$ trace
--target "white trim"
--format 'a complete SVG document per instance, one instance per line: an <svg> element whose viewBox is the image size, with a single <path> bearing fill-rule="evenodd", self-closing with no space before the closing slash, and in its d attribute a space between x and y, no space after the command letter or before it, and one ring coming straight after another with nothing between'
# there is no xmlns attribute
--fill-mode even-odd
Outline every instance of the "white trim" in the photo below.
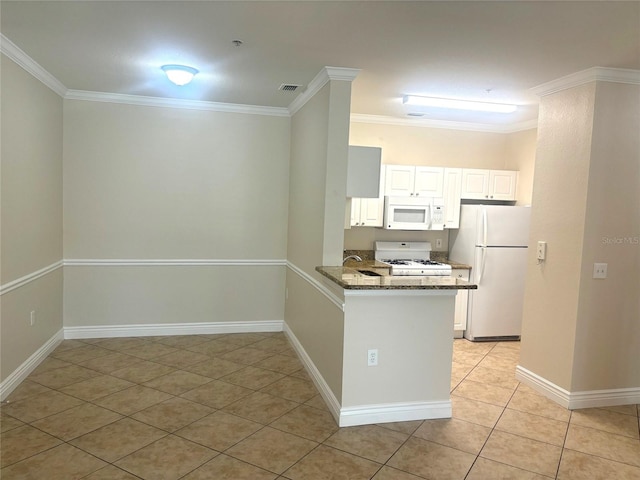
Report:
<svg viewBox="0 0 640 480"><path fill-rule="evenodd" d="M358 114L351 114L351 122L356 123L378 124L407 127L431 128L482 132L497 133L513 133L537 128L538 123L537 119L507 125L485 124L480 123L460 122L430 119L412 118L402 118L380 115Z"/></svg>
<svg viewBox="0 0 640 480"><path fill-rule="evenodd" d="M309 356L300 342L285 321L283 330L311 378L333 417L339 424L340 416L340 403Z"/></svg>
<svg viewBox="0 0 640 480"><path fill-rule="evenodd" d="M373 289L344 289L345 297L353 297L360 296L375 297L394 296L392 297L413 296L454 296L458 293L459 289L408 289L399 288L395 289L381 289L377 290Z"/></svg>
<svg viewBox="0 0 640 480"><path fill-rule="evenodd" d="M287 261L282 259L64 259L64 266L287 266Z"/></svg>
<svg viewBox="0 0 640 480"><path fill-rule="evenodd" d="M570 392L558 386L538 375L518 365L516 369L516 379L524 383L562 406L571 410L577 409L634 404L640 404L640 387L616 389Z"/></svg>
<svg viewBox="0 0 640 480"><path fill-rule="evenodd" d="M540 393L564 407L568 409L570 392L560 387L540 376L518 365L515 374L516 379L529 386Z"/></svg>
<svg viewBox="0 0 640 480"><path fill-rule="evenodd" d="M319 282L314 278L298 267L287 260L286 264L292 271L305 280L315 288L337 307L344 312L344 301Z"/></svg>
<svg viewBox="0 0 640 480"><path fill-rule="evenodd" d="M0 51L9 58L61 97L64 97L68 90L61 82L36 62L28 55L4 35L0 33Z"/></svg>
<svg viewBox="0 0 640 480"><path fill-rule="evenodd" d="M63 266L63 259L48 266L0 286L0 295L3 295L11 291L21 287L49 273L54 271Z"/></svg>
<svg viewBox="0 0 640 480"><path fill-rule="evenodd" d="M636 404L640 404L640 387L634 388L585 391L572 393L568 408L572 410L576 409Z"/></svg>
<svg viewBox="0 0 640 480"><path fill-rule="evenodd" d="M181 335L214 334L268 332L279 332L283 330L283 320L267 320L263 321L223 322L182 323L164 324L105 325L91 326L64 327L64 339L106 338L129 337L160 336Z"/></svg>
<svg viewBox="0 0 640 480"><path fill-rule="evenodd" d="M324 69L326 73L330 80L344 81L348 81L353 82L361 70L360 69L341 67L337 67L325 66Z"/></svg>
<svg viewBox="0 0 640 480"><path fill-rule="evenodd" d="M55 334L43 345L15 370L3 381L0 384L0 400L4 401L19 384L26 379L31 372L52 352L53 352L63 339L63 330L61 329Z"/></svg>
<svg viewBox="0 0 640 480"><path fill-rule="evenodd" d="M289 117L289 109L282 107L271 107L203 101L172 98L153 97L134 95L76 90L68 90L64 98L67 100L75 100L110 103L144 106L173 108L247 114L254 115L262 115L282 117Z"/></svg>
<svg viewBox="0 0 640 480"><path fill-rule="evenodd" d="M368 405L344 408L340 409L339 427L345 427L380 423L410 421L416 420L452 418L452 403L449 399L448 401L434 402L395 403L380 405Z"/></svg>
<svg viewBox="0 0 640 480"><path fill-rule="evenodd" d="M617 83L622 83L640 85L640 70L597 67L593 67L560 78L535 87L530 90L533 94L540 96L548 95L574 87L595 81L601 81Z"/></svg>
<svg viewBox="0 0 640 480"><path fill-rule="evenodd" d="M312 98L318 93L319 90L331 80L349 81L352 82L360 71L359 69L325 66L314 78L308 85L305 91L303 92L291 102L288 108L289 114L291 117L297 112Z"/></svg>

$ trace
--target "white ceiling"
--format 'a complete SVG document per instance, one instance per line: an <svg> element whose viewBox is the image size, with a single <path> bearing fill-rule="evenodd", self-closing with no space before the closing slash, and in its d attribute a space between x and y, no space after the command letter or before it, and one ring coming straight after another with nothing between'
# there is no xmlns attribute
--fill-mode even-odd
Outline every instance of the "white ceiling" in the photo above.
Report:
<svg viewBox="0 0 640 480"><path fill-rule="evenodd" d="M324 66L362 69L353 84L352 113L408 119L409 109L400 103L402 95L411 94L518 103L521 107L515 114L477 114L434 111L423 119L510 125L536 120L538 100L530 88L594 66L640 70L640 2L472 1L468 2L386 1L229 1L1 1L1 33L69 89L286 108L300 92L279 92L280 83L307 85ZM170 63L188 64L200 70L193 83L183 88L170 85L159 66ZM240 39L244 44L236 48L232 40Z"/></svg>

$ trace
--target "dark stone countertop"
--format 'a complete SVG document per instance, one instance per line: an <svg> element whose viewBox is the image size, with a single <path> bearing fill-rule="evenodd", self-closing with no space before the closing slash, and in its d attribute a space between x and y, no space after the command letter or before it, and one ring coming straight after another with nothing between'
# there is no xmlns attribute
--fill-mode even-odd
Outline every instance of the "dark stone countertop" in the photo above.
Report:
<svg viewBox="0 0 640 480"><path fill-rule="evenodd" d="M389 275L371 276L362 273L358 270L376 269L375 264L380 262L358 262L355 268L347 266L319 266L315 268L318 272L344 289L365 290L444 290L477 289L477 285L451 276L393 276ZM382 269L384 264L379 264Z"/></svg>

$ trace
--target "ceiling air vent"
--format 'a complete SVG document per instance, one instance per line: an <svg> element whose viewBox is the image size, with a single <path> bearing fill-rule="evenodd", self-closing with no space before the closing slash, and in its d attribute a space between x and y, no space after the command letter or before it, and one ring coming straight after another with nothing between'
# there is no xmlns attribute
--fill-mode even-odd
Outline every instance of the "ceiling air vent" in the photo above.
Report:
<svg viewBox="0 0 640 480"><path fill-rule="evenodd" d="M287 92L292 92L297 90L302 85L290 84L281 84L279 88L279 90Z"/></svg>

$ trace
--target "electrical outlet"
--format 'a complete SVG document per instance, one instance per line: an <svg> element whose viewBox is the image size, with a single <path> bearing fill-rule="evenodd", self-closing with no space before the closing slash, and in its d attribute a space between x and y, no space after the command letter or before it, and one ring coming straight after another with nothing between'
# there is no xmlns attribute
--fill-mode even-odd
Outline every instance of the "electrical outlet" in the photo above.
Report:
<svg viewBox="0 0 640 480"><path fill-rule="evenodd" d="M30 314L30 326L34 326L36 322L36 311L31 311Z"/></svg>
<svg viewBox="0 0 640 480"><path fill-rule="evenodd" d="M378 350L376 349L371 349L369 350L368 351L368 366L377 366L378 364Z"/></svg>
<svg viewBox="0 0 640 480"><path fill-rule="evenodd" d="M594 263L593 278L596 279L606 279L607 277L607 263Z"/></svg>

